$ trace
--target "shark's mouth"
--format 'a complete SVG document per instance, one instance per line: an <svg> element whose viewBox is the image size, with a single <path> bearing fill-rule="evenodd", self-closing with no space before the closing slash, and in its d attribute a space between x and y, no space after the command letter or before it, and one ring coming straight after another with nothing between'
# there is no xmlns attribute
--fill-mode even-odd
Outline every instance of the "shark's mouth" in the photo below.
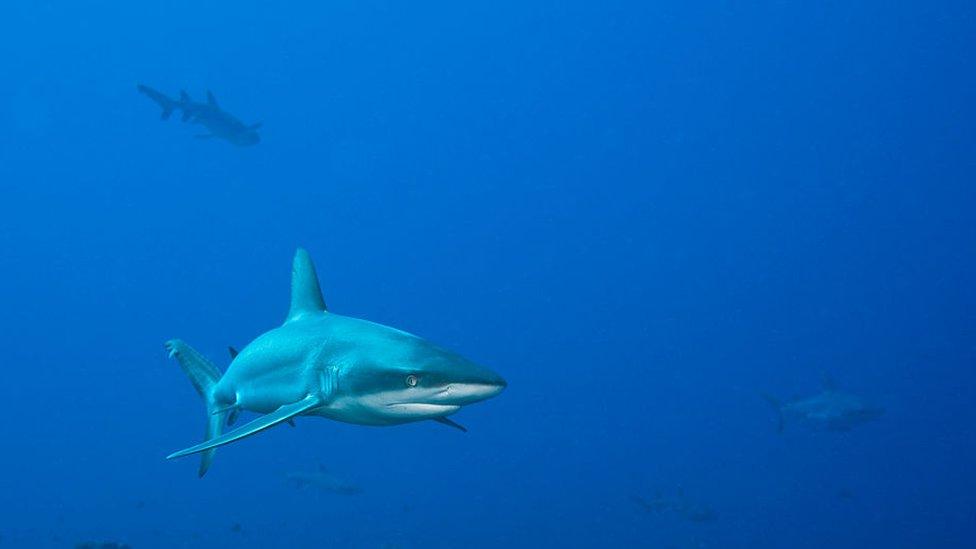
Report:
<svg viewBox="0 0 976 549"><path fill-rule="evenodd" d="M505 388L504 381L498 384L482 383L451 383L442 387L429 390L419 390L414 394L407 394L411 390L400 392L395 394L385 393L383 399L377 398L377 403L382 405L386 414L403 418L428 418L445 417L459 410L462 406L488 398L497 394Z"/></svg>
<svg viewBox="0 0 976 549"><path fill-rule="evenodd" d="M406 415L429 416L441 416L453 413L460 409L461 405L442 404L415 402L403 402L401 403L395 403L387 404L387 407L396 413Z"/></svg>

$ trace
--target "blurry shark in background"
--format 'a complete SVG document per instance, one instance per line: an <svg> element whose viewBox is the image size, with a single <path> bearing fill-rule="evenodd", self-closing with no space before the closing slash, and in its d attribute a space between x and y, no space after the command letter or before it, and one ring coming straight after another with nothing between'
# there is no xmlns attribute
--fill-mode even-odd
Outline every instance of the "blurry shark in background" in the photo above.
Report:
<svg viewBox="0 0 976 549"><path fill-rule="evenodd" d="M867 404L857 396L837 390L835 382L826 374L823 379L823 389L821 393L805 398L799 398L784 402L768 394L762 395L778 413L778 431L783 432L786 422L793 422L809 426L818 430L842 432L851 430L855 426L875 420L884 415L884 409Z"/></svg>
<svg viewBox="0 0 976 549"><path fill-rule="evenodd" d="M139 92L148 97L161 107L161 120L168 120L175 110L182 110L182 121L199 124L208 129L210 133L195 136L202 139L219 138L238 146L247 146L254 145L260 142L260 137L256 131L263 125L259 123L247 125L232 115L221 109L212 93L207 90L207 102L194 102L186 92L182 90L179 100L173 99L159 91L141 84L136 87Z"/></svg>
<svg viewBox="0 0 976 549"><path fill-rule="evenodd" d="M320 464L317 471L313 472L292 472L287 474L286 478L288 482L297 488L302 489L313 488L320 491L343 495L355 495L362 491L360 487L350 482L335 476L329 473L324 466Z"/></svg>
<svg viewBox="0 0 976 549"><path fill-rule="evenodd" d="M293 260L290 309L283 324L263 334L239 351L231 350L232 362L223 376L214 364L181 340L170 340L165 345L205 401L207 412L206 441L172 454L167 459L202 453L199 475L206 474L217 447L252 435L298 416L318 416L353 424L383 426L430 420L464 429L446 417L466 406L498 395L507 387L503 377L454 353L401 330L327 311L312 260L306 250L298 249ZM223 426L240 411L252 411L265 415L222 435Z"/></svg>
<svg viewBox="0 0 976 549"><path fill-rule="evenodd" d="M666 496L660 492L649 498L644 496L632 494L630 500L647 513L658 514L669 512L688 521L696 523L710 523L718 520L718 513L709 505L694 501L687 497L682 489L678 489L677 493L673 496Z"/></svg>

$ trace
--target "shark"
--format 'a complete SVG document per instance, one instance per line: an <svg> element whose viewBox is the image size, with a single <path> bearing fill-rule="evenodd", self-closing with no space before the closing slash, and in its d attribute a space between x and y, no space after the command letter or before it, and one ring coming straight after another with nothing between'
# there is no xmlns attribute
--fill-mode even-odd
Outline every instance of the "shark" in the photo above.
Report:
<svg viewBox="0 0 976 549"><path fill-rule="evenodd" d="M659 514L666 512L672 512L676 515L691 522L700 523L710 523L718 520L718 513L708 505L693 501L685 496L684 491L679 489L677 495L673 497L668 497L659 492L650 498L634 494L629 498L639 507L648 513Z"/></svg>
<svg viewBox="0 0 976 549"><path fill-rule="evenodd" d="M840 391L831 376L824 375L822 383L822 392L806 398L797 398L784 402L769 394L762 394L763 398L778 412L778 431L783 432L787 421L795 422L818 430L838 432L846 432L857 426L880 418L884 413L884 409L867 403L858 396Z"/></svg>
<svg viewBox="0 0 976 549"><path fill-rule="evenodd" d="M179 99L174 99L159 91L147 86L140 84L136 86L138 91L149 98L161 107L161 120L168 120L174 111L182 110L182 121L195 123L205 127L210 133L195 136L201 139L219 138L238 146L246 146L255 145L261 141L257 130L262 127L262 123L247 124L220 108L213 93L207 89L207 102L194 102L186 91L181 91Z"/></svg>
<svg viewBox="0 0 976 549"><path fill-rule="evenodd" d="M320 464L317 471L312 472L298 471L286 474L286 480L295 487L300 489L313 488L323 492L328 492L341 495L355 495L362 491L359 486L336 476L330 473L325 466Z"/></svg>
<svg viewBox="0 0 976 549"><path fill-rule="evenodd" d="M205 441L169 455L167 460L202 453L198 476L203 477L212 463L216 449L301 416L321 417L341 422L370 426L390 426L426 420L464 429L448 417L465 406L494 397L507 387L506 381L495 372L410 333L370 321L339 315L327 310L312 259L306 249L297 249L292 266L290 306L283 325L263 333L238 352L231 348L232 360L224 374L208 359L181 340L168 340L165 346L205 402L207 417ZM257 412L260 417L222 434L225 423L232 427L240 411Z"/></svg>

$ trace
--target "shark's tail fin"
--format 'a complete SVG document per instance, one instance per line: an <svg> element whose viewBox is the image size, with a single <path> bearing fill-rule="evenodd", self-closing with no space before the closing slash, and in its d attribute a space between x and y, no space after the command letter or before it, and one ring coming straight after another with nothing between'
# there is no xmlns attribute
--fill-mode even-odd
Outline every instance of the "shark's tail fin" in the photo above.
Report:
<svg viewBox="0 0 976 549"><path fill-rule="evenodd" d="M227 415L228 409L219 407L214 396L214 388L221 376L216 366L194 349L182 341L176 339L168 341L165 345L171 357L176 358L181 368L190 380L194 387L204 400L207 408L207 424L205 436L205 440L210 440L221 435L222 426ZM201 453L201 461L198 474L202 478L209 468L213 460L217 448L211 448Z"/></svg>
<svg viewBox="0 0 976 549"><path fill-rule="evenodd" d="M777 432L782 433L784 429L784 419L781 401L773 395L766 393L762 393L762 397L775 409L778 419Z"/></svg>
<svg viewBox="0 0 976 549"><path fill-rule="evenodd" d="M148 97L160 106L162 110L161 115L161 120L167 120L172 114L175 108L179 106L177 102L159 91L144 85L140 84L136 86L139 92Z"/></svg>

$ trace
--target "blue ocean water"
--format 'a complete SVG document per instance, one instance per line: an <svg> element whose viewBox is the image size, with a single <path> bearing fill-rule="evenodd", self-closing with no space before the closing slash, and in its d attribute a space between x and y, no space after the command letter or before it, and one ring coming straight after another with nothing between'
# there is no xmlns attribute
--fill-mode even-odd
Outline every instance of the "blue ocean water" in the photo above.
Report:
<svg viewBox="0 0 976 549"><path fill-rule="evenodd" d="M88 541L155 547L368 547L381 548L584 547L972 547L976 542L976 256L975 6L969 2L417 2L164 2L5 0L0 7L0 300L4 307L0 439L0 547L72 547ZM165 461L166 454L202 440L205 408L162 343L179 336L225 368L228 344L239 347L281 322L287 309L291 256L300 245L315 257L329 309L417 333L501 373L510 384L504 394L455 414L467 434L428 421L380 429L307 418L220 449L210 474L198 480L196 459ZM842 389L886 410L881 418L838 433L787 423L782 433L763 392L786 400L818 394L825 373ZM261 122L261 143L248 147L193 137L201 130L174 117L161 123L158 107L135 90L139 83L201 101L211 89L222 108L249 124ZM355 495L295 485L288 476L322 469L360 490Z"/></svg>

